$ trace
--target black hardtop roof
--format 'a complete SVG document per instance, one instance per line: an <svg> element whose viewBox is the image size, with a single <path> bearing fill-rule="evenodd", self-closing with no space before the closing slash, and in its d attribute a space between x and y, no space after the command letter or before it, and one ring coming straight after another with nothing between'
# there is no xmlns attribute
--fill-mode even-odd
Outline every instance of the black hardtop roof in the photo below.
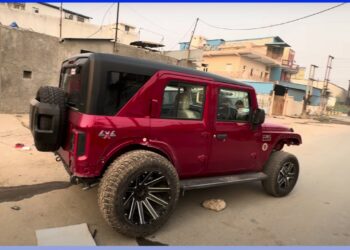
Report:
<svg viewBox="0 0 350 250"><path fill-rule="evenodd" d="M202 77L209 78L216 81L220 82L227 83L249 87L250 86L241 82L237 81L214 74L206 72L188 68L160 63L148 60L129 57L111 54L99 53L85 53L73 57L67 60L82 57L88 57L93 60L100 61L112 62L120 65L124 67L122 68L129 67L133 67L141 69L142 73L150 76L154 75L157 71L163 70L172 71L180 73L189 74Z"/></svg>

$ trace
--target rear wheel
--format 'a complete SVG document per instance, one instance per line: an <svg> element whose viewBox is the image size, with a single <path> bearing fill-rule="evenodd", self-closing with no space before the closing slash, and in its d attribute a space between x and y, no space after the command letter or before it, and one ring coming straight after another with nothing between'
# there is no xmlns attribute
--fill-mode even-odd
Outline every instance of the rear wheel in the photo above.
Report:
<svg viewBox="0 0 350 250"><path fill-rule="evenodd" d="M113 162L105 174L101 181L98 193L98 200L100 209L104 218L115 230L126 235L134 237L145 236L154 232L162 226L167 220L175 207L178 200L179 192L179 183L177 173L171 163L163 157L153 152L142 150L136 150L123 155Z"/></svg>
<svg viewBox="0 0 350 250"><path fill-rule="evenodd" d="M299 164L297 158L293 155L282 151L278 151L271 154L270 158L265 166L264 171L267 175L269 177L261 182L266 192L271 195L277 197L282 197L288 195L293 189L298 179L299 171Z"/></svg>

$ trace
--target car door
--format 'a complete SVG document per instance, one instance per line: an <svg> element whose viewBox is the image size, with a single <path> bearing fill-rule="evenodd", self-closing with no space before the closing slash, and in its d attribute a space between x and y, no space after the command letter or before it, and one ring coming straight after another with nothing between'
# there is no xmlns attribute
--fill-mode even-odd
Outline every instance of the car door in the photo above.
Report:
<svg viewBox="0 0 350 250"><path fill-rule="evenodd" d="M205 118L207 111L206 97L208 93L206 84L201 81L173 77L169 77L157 82L158 86L161 85L162 90L160 95L153 98L153 103L157 103L160 109L156 117L151 117L151 136L153 145L155 145L166 150L172 157L180 177L189 177L200 174L205 168L206 170L210 142L209 129Z"/></svg>
<svg viewBox="0 0 350 250"><path fill-rule="evenodd" d="M256 168L256 163L259 131L254 130L250 122L250 118L252 107L252 101L250 97L252 93L247 89L233 86L223 85L214 88L216 103L212 105L215 107L213 126L211 150L208 166L208 172L213 173L222 174L233 173L241 171L248 171Z"/></svg>

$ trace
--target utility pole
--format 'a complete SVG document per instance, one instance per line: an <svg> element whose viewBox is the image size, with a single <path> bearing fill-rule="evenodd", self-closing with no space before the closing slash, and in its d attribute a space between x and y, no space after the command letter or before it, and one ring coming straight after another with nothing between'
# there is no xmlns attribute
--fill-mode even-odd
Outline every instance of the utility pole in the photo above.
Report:
<svg viewBox="0 0 350 250"><path fill-rule="evenodd" d="M59 24L60 30L59 37L61 42L62 36L62 16L63 8L63 4L61 1L60 8L60 20Z"/></svg>
<svg viewBox="0 0 350 250"><path fill-rule="evenodd" d="M349 107L350 105L350 81L349 79L348 93L347 97L347 101L346 103Z"/></svg>
<svg viewBox="0 0 350 250"><path fill-rule="evenodd" d="M194 28L192 32L188 47L188 55L187 60L191 59L190 58L190 49L194 34L199 20L199 18L197 17Z"/></svg>
<svg viewBox="0 0 350 250"><path fill-rule="evenodd" d="M315 81L314 75L315 77L315 71L318 66L316 65L311 64L310 67L309 75L308 84L306 88L303 105L302 113L302 117L305 117L306 115L306 109L312 95L313 86L313 82Z"/></svg>
<svg viewBox="0 0 350 250"><path fill-rule="evenodd" d="M118 33L119 17L119 8L120 4L118 1L117 6L116 22L115 33L115 38L114 49L114 53L117 53L117 45Z"/></svg>
<svg viewBox="0 0 350 250"><path fill-rule="evenodd" d="M321 101L321 114L325 114L324 113L326 109L328 97L327 96L327 92L330 75L330 72L332 68L332 61L334 58L333 56L329 55L328 57L327 64L324 81L322 92Z"/></svg>

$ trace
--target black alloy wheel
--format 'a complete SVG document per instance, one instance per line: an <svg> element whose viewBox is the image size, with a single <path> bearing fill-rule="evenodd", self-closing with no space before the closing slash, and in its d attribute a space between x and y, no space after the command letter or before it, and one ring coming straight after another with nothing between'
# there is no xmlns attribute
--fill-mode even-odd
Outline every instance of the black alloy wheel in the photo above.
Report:
<svg viewBox="0 0 350 250"><path fill-rule="evenodd" d="M141 224L151 224L163 215L168 212L171 199L171 190L169 186L167 178L160 171L156 172L154 171L145 171L132 180L123 196L124 204L124 216L129 222L136 225Z"/></svg>

